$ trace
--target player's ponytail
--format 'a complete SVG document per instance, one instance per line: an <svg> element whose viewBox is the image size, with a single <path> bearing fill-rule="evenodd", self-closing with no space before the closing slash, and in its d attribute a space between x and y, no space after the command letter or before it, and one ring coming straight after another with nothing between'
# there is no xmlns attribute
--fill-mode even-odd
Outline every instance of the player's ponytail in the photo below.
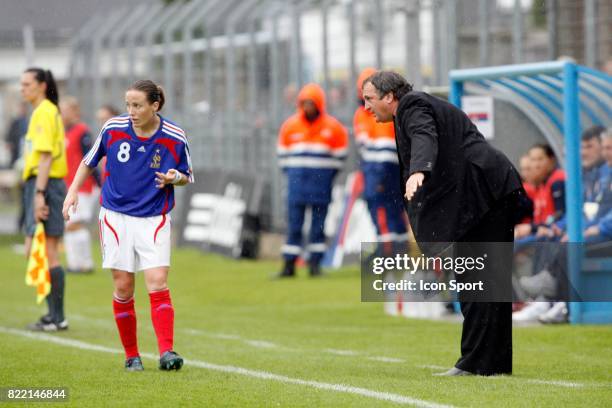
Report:
<svg viewBox="0 0 612 408"><path fill-rule="evenodd" d="M165 102L165 95L162 87L156 84L150 80L138 80L131 85L127 90L135 90L143 92L146 96L148 102L151 104L158 101L159 105L157 111L160 112Z"/></svg>
<svg viewBox="0 0 612 408"><path fill-rule="evenodd" d="M53 75L50 70L44 70L40 68L31 67L33 68L28 68L25 72L33 73L36 81L40 83L45 83L46 85L45 97L58 107L59 103L59 96L56 82Z"/></svg>
<svg viewBox="0 0 612 408"><path fill-rule="evenodd" d="M159 101L159 106L158 111L161 110L165 102L165 95L164 91L162 87L158 85L157 87L159 98L158 103Z"/></svg>

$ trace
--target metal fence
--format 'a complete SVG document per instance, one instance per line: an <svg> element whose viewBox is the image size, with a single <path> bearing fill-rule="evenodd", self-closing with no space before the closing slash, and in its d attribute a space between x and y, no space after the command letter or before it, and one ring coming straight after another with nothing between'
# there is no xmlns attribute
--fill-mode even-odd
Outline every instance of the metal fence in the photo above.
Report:
<svg viewBox="0 0 612 408"><path fill-rule="evenodd" d="M189 136L195 168L214 168L258 175L269 182L268 201L269 227L279 229L284 227L283 183L275 158L276 137L282 121L294 110L293 99L300 86L311 81L319 82L326 91L330 112L350 128L357 102L354 85L359 70L367 66L394 69L404 73L416 87L446 85L448 72L451 68L519 62L538 57L537 53L526 57L525 44L531 29L528 11L516 0L513 7L504 9L487 0L291 0L193 0L172 2L169 6L154 2L131 5L92 17L81 29L71 44L69 92L81 99L87 122L93 125L93 111L104 103L122 105L124 89L136 78L149 78L163 85L167 95L164 113L184 127ZM354 148L347 169L356 168Z"/></svg>

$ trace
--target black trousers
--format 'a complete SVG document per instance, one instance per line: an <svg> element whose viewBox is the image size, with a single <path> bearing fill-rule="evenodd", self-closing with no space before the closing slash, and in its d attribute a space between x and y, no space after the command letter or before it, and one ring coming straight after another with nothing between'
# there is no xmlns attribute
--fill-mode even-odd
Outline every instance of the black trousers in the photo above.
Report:
<svg viewBox="0 0 612 408"><path fill-rule="evenodd" d="M512 374L512 303L508 301L504 302L484 302L464 301L460 299L461 311L464 317L461 341L461 356L455 366L460 369L479 375ZM502 242L514 242L514 226L513 213L516 207L517 196L511 195L495 204L487 213L477 226L472 228L459 242L475 242L482 243L489 254L495 256L495 275L507 278L507 288L510 290L512 254L512 246L495 244Z"/></svg>

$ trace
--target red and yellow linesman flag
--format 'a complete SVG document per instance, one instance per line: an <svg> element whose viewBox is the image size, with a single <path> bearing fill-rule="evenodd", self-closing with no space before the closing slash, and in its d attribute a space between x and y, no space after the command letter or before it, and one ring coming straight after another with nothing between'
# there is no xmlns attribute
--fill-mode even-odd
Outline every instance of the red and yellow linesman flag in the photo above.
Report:
<svg viewBox="0 0 612 408"><path fill-rule="evenodd" d="M35 232L32 242L27 268L25 283L29 286L35 286L37 295L37 303L40 304L50 292L51 286L50 275L46 247L45 233L43 223L38 223Z"/></svg>

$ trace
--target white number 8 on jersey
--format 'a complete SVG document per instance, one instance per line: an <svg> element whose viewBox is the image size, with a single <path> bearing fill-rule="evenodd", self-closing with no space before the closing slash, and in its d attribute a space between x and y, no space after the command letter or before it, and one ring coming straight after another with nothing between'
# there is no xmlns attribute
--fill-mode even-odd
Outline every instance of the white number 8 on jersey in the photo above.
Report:
<svg viewBox="0 0 612 408"><path fill-rule="evenodd" d="M119 147L119 151L117 155L117 159L121 162L124 163L128 161L130 157L130 147L129 143L125 142L123 142Z"/></svg>

